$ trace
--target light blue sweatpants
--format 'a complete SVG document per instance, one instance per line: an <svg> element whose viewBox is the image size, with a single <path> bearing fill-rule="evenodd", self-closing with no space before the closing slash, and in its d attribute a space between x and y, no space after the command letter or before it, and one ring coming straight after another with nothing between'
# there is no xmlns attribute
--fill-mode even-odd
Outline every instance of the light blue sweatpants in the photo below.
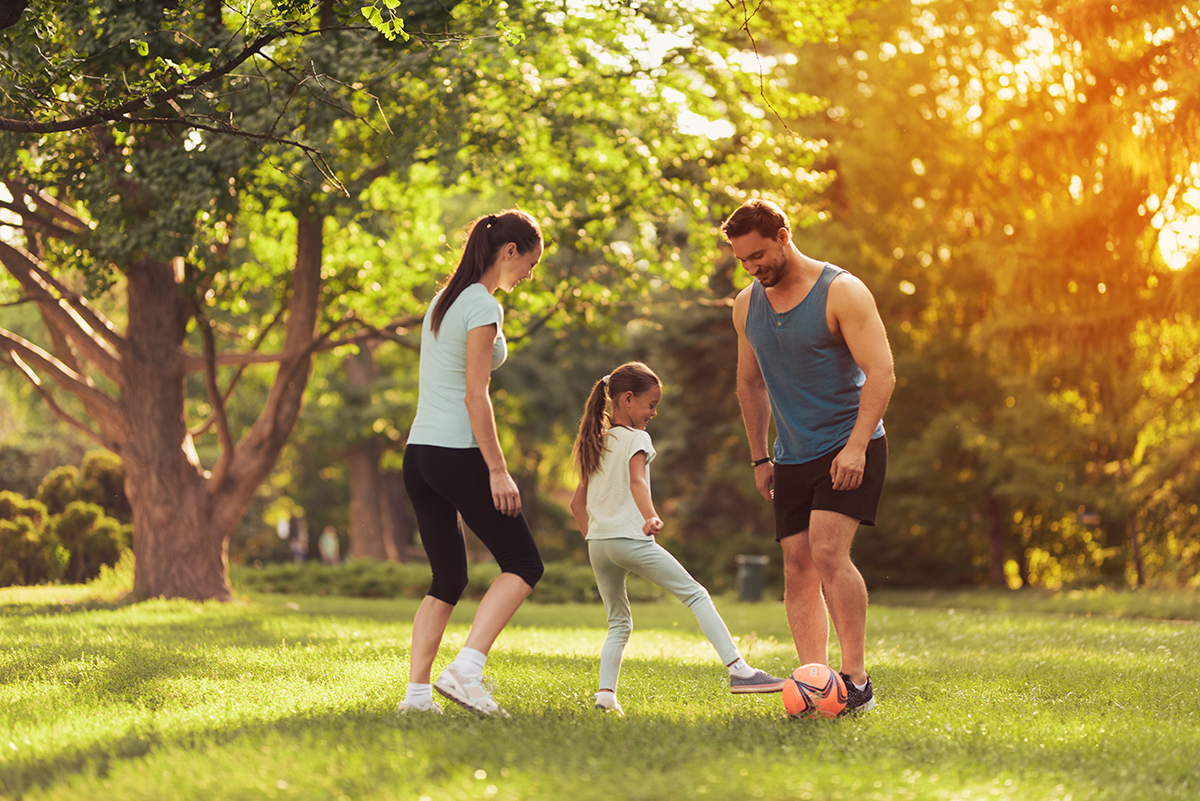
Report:
<svg viewBox="0 0 1200 801"><path fill-rule="evenodd" d="M672 594L691 610L705 635L726 666L741 656L724 622L718 613L709 594L668 551L652 540L603 539L588 541L589 556L608 618L608 634L601 651L599 688L616 691L623 654L632 630L632 616L626 588L626 577L631 572L648 580Z"/></svg>

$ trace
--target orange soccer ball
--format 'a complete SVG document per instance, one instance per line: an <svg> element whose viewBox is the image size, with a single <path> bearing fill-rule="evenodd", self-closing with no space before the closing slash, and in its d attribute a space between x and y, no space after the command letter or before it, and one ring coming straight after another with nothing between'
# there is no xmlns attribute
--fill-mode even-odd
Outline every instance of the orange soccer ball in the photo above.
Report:
<svg viewBox="0 0 1200 801"><path fill-rule="evenodd" d="M844 710L847 702L847 692L844 682L838 672L823 664L813 663L798 667L786 681L782 691L784 707L790 716L801 718L814 718L818 717L835 718Z"/></svg>

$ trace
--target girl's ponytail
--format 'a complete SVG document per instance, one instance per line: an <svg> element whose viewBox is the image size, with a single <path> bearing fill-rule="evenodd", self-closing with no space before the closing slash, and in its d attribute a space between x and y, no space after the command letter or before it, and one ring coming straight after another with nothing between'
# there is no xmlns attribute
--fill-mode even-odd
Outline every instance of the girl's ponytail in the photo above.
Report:
<svg viewBox="0 0 1200 801"><path fill-rule="evenodd" d="M585 409L574 446L573 455L580 472L581 480L587 480L598 470L604 447L603 442L606 431L607 384L604 378L595 383L585 405Z"/></svg>
<svg viewBox="0 0 1200 801"><path fill-rule="evenodd" d="M500 249L510 241L516 245L518 253L523 254L530 252L542 241L541 229L535 219L528 213L517 209L509 209L494 215L487 215L474 221L467 239L461 259L454 273L444 286L441 295L432 311L431 330L436 335L447 312L459 295L472 284L478 282L489 267L493 264Z"/></svg>

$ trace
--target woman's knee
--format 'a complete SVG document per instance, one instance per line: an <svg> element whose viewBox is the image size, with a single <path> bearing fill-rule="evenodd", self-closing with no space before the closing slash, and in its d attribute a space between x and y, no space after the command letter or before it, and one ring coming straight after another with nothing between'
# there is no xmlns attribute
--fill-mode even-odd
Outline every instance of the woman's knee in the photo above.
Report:
<svg viewBox="0 0 1200 801"><path fill-rule="evenodd" d="M428 595L451 605L456 605L468 586L469 580L468 576L464 574L451 576L443 575L434 575Z"/></svg>

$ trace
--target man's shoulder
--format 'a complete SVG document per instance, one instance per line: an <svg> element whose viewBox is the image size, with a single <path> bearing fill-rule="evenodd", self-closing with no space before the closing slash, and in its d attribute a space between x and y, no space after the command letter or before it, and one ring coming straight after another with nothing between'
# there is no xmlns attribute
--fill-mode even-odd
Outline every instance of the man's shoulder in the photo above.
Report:
<svg viewBox="0 0 1200 801"><path fill-rule="evenodd" d="M741 326L746 320L751 299L755 285L758 281L755 281L750 284L738 292L733 303L733 317L736 325Z"/></svg>
<svg viewBox="0 0 1200 801"><path fill-rule="evenodd" d="M841 271L834 276L829 285L828 296L830 302L842 302L854 304L865 302L873 305L874 301L872 293L863 280L853 273L843 268L837 268Z"/></svg>

